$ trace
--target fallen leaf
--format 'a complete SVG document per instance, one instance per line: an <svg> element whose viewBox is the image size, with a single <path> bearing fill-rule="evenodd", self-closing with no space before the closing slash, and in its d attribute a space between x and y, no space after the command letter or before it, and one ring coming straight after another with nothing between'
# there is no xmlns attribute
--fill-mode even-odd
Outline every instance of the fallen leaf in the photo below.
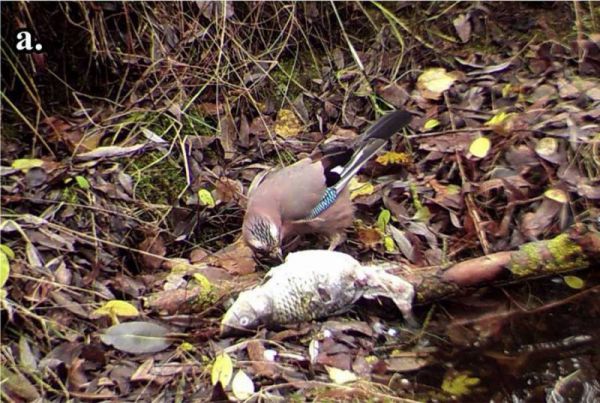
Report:
<svg viewBox="0 0 600 403"><path fill-rule="evenodd" d="M468 16L464 14L462 14L453 20L454 29L455 28L459 37L464 44L469 41L471 35L471 31L472 27Z"/></svg>
<svg viewBox="0 0 600 403"><path fill-rule="evenodd" d="M154 271L159 269L164 261L161 257L166 255L167 250L165 244L165 242L162 235L153 233L150 229L146 234L146 238L138 245L139 250L150 254L140 253L138 259L141 265L143 265L146 269Z"/></svg>
<svg viewBox="0 0 600 403"><path fill-rule="evenodd" d="M359 240L366 248L371 249L375 249L377 245L381 243L382 239L382 233L378 229L366 227L357 229L357 235Z"/></svg>
<svg viewBox="0 0 600 403"><path fill-rule="evenodd" d="M581 278L576 276L571 275L567 275L563 277L564 282L571 288L574 289L581 289L584 287L585 283Z"/></svg>
<svg viewBox="0 0 600 403"><path fill-rule="evenodd" d="M563 190L559 189L549 189L544 192L544 196L550 199L559 203L563 204L568 202L568 195Z"/></svg>
<svg viewBox="0 0 600 403"><path fill-rule="evenodd" d="M353 372L336 368L335 367L325 366L329 376L332 381L337 384L344 384L356 381L359 379Z"/></svg>
<svg viewBox="0 0 600 403"><path fill-rule="evenodd" d="M43 160L39 159L17 159L12 162L11 167L14 169L16 169L26 173L27 172L32 168L38 168L43 166L44 162Z"/></svg>
<svg viewBox="0 0 600 403"><path fill-rule="evenodd" d="M75 180L77 184L81 189L85 190L89 190L90 188L90 184L88 180L84 177L80 175L75 176Z"/></svg>
<svg viewBox="0 0 600 403"><path fill-rule="evenodd" d="M459 396L469 395L472 391L472 387L477 385L481 382L479 378L471 377L467 374L455 374L447 375L443 380L441 388L446 392L452 395Z"/></svg>
<svg viewBox="0 0 600 403"><path fill-rule="evenodd" d="M421 95L426 98L436 100L440 98L443 92L449 89L457 79L457 74L449 73L443 68L429 68L422 73L418 78L417 83L417 87L421 91Z"/></svg>
<svg viewBox="0 0 600 403"><path fill-rule="evenodd" d="M102 305L101 307L94 310L91 316L92 319L103 316L113 316L134 317L139 315L139 312L135 306L130 303L126 301L120 300L111 300Z"/></svg>
<svg viewBox="0 0 600 403"><path fill-rule="evenodd" d="M154 353L162 351L170 346L172 342L165 337L169 331L166 327L151 322L137 321L133 321L112 326L99 336L101 340L104 344L111 345L121 351L134 354Z"/></svg>
<svg viewBox="0 0 600 403"><path fill-rule="evenodd" d="M491 147L491 141L486 137L478 137L470 144L469 149L469 153L478 158L484 158L488 153Z"/></svg>
<svg viewBox="0 0 600 403"><path fill-rule="evenodd" d="M297 136L303 128L301 123L293 111L288 109L281 109L278 113L275 123L274 130L276 134L284 138L293 137Z"/></svg>
<svg viewBox="0 0 600 403"><path fill-rule="evenodd" d="M232 378L233 372L233 363L230 357L227 353L223 352L217 356L213 364L211 372L211 382L213 386L220 382L223 388L226 388Z"/></svg>
<svg viewBox="0 0 600 403"><path fill-rule="evenodd" d="M8 257L5 253L4 251L0 251L0 288L4 287L4 286L7 281L9 277L10 271L10 265Z"/></svg>
<svg viewBox="0 0 600 403"><path fill-rule="evenodd" d="M423 128L424 131L428 131L440 125L440 121L436 119L429 119L424 123Z"/></svg>
<svg viewBox="0 0 600 403"><path fill-rule="evenodd" d="M254 394L255 390L254 385L251 379L242 370L238 370L232 381L232 386L231 384L232 391L235 397L240 400L245 400Z"/></svg>
<svg viewBox="0 0 600 403"><path fill-rule="evenodd" d="M91 151L79 154L74 157L75 160L81 161L85 161L104 158L112 158L129 156L141 150L146 147L145 143L127 147L113 146L109 146L99 147Z"/></svg>
<svg viewBox="0 0 600 403"><path fill-rule="evenodd" d="M382 209L380 213L377 220L377 227L382 233L386 231L385 230L387 225L390 221L391 217L391 212L386 209Z"/></svg>
<svg viewBox="0 0 600 403"><path fill-rule="evenodd" d="M390 165L408 165L412 163L412 158L409 154L405 153L401 153L389 151L381 155L376 158L376 162L380 164L385 166Z"/></svg>
<svg viewBox="0 0 600 403"><path fill-rule="evenodd" d="M206 189L199 189L197 193L200 205L209 207L210 208L214 208L216 205L215 201L211 193L211 192Z"/></svg>
<svg viewBox="0 0 600 403"><path fill-rule="evenodd" d="M348 188L350 192L350 199L353 200L357 197L361 196L370 195L374 192L374 185L369 182L361 182L355 177L353 177L348 184Z"/></svg>

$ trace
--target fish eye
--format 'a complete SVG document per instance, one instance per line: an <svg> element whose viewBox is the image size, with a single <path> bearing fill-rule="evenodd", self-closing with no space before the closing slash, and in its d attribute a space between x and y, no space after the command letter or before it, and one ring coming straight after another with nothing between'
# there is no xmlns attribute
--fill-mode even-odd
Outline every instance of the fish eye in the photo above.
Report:
<svg viewBox="0 0 600 403"><path fill-rule="evenodd" d="M240 318L240 324L245 327L246 326L248 325L250 321L248 317L245 316Z"/></svg>

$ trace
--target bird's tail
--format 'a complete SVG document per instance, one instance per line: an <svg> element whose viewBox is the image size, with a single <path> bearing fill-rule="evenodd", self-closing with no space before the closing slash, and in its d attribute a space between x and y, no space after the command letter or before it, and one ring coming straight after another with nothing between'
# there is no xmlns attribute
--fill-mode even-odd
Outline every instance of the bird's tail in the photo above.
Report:
<svg viewBox="0 0 600 403"><path fill-rule="evenodd" d="M389 113L382 117L371 126L356 140L354 147L355 151L349 161L344 166L339 174L339 180L332 186L336 191L337 195L342 190L363 165L381 149L390 137L410 123L412 115L409 112L400 110Z"/></svg>

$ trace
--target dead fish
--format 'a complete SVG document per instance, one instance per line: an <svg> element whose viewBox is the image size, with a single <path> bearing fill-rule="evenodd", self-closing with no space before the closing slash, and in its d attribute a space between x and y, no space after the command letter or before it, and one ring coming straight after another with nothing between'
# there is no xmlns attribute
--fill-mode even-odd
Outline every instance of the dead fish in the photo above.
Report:
<svg viewBox="0 0 600 403"><path fill-rule="evenodd" d="M414 327L416 322L412 314L412 303L414 295L414 285L399 277L388 273L383 268L372 266L363 266L349 255L339 252L324 250L308 250L289 254L284 263L270 270L262 284L252 289L242 292L223 317L221 325L221 335L233 334L237 330L251 330L261 326L271 326L296 323L344 313L361 297L370 299L381 296L392 299L408 323Z"/></svg>

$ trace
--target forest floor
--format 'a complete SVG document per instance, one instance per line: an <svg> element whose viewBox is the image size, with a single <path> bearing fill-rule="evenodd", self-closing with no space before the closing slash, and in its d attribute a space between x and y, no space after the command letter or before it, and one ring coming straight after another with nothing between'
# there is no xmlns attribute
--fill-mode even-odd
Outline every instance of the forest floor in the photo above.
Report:
<svg viewBox="0 0 600 403"><path fill-rule="evenodd" d="M279 329L262 329L244 337L219 337L220 319L239 291L257 283L270 265L257 259L238 239L251 179L268 168L292 164L326 141L349 141L388 110L406 109L414 119L350 184L357 217L340 249L362 262L387 261L412 269L444 266L496 252L513 250L526 242L554 238L576 223L598 230L600 209L600 6L594 2L512 3L460 2L418 3L124 2L2 3L2 83L0 296L1 300L1 395L3 401L277 401L539 401L559 397L572 401L600 399L600 312L597 269L478 290L465 296L416 308L420 329L406 328L387 304L360 304L347 314ZM15 46L18 29L29 29L44 51L18 54ZM327 240L308 235L288 245L286 251L327 248Z"/></svg>

